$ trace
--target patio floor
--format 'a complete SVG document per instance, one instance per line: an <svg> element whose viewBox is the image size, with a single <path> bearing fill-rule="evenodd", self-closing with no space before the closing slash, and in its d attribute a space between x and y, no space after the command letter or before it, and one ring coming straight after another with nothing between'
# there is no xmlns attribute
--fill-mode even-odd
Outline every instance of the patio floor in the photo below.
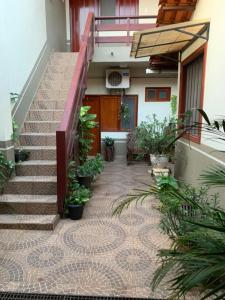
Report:
<svg viewBox="0 0 225 300"><path fill-rule="evenodd" d="M114 162L105 164L105 169L93 185L93 197L90 202L85 208L83 219L79 221L61 220L53 232L37 231L0 230L0 291L10 291L86 295L140 297L152 297L165 299L168 294L165 285L154 293L150 290L149 286L153 273L157 266L156 257L157 249L169 246L168 238L160 233L157 227L159 220L159 213L153 207L157 204L154 199L150 199L141 206L130 208L119 217L112 217L112 205L116 199L125 195L134 188L143 187L140 182L150 183L151 178L147 172L148 166L143 164L138 164L127 166L125 161L119 159Z"/></svg>

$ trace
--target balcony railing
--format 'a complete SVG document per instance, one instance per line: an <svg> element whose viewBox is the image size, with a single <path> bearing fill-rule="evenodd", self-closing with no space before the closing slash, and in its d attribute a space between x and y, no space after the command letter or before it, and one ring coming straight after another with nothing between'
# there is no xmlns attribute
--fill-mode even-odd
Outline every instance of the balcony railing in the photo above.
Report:
<svg viewBox="0 0 225 300"><path fill-rule="evenodd" d="M79 118L79 110L84 96L87 83L87 76L90 60L92 59L94 51L94 17L93 13L89 13L88 15L84 33L82 39L79 53L72 81L65 106L64 113L62 120L56 134L57 158L57 194L58 212L62 215L64 207L64 201L67 194L67 176L68 164L71 159L74 159L76 153L78 153L78 142L76 142L76 137Z"/></svg>
<svg viewBox="0 0 225 300"><path fill-rule="evenodd" d="M105 16L95 17L95 25L96 35L95 40L96 44L112 43L121 43L130 44L132 41L132 32L137 31L143 30L151 28L156 27L156 23L153 22L149 23L140 23L140 19L151 20L156 20L157 16L155 15L144 15L142 16ZM105 24L104 21L114 21L114 24ZM119 31L121 33L125 31L126 35L118 35ZM110 34L106 36L106 32ZM116 31L116 36L115 34Z"/></svg>

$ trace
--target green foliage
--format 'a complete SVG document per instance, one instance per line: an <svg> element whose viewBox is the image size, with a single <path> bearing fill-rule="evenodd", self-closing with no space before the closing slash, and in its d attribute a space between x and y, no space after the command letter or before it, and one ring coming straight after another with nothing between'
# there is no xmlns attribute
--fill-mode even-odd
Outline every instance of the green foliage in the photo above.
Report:
<svg viewBox="0 0 225 300"><path fill-rule="evenodd" d="M18 140L19 136L19 135L18 131L19 127L17 123L13 120L12 123L12 127L13 131L11 135L11 138L15 144Z"/></svg>
<svg viewBox="0 0 225 300"><path fill-rule="evenodd" d="M99 174L100 174L103 169L103 160L101 155L99 153L95 158L86 160L83 164L78 166L77 168L77 172L78 176L84 177L89 176L95 176Z"/></svg>
<svg viewBox="0 0 225 300"><path fill-rule="evenodd" d="M150 154L150 153L158 155L159 154L170 154L171 152L172 146L171 142L175 137L174 129L177 125L177 120L165 118L162 121L158 120L155 114L153 114L152 118L148 117L146 121L141 122L141 124L135 129L135 133L137 144L139 148L144 150L146 153Z"/></svg>
<svg viewBox="0 0 225 300"><path fill-rule="evenodd" d="M87 159L89 151L92 149L93 137L95 136L91 133L91 129L95 128L99 124L94 120L96 119L96 115L94 114L90 114L89 111L91 107L89 106L82 106L80 110L79 123L79 144L80 152L79 157L81 162L85 162Z"/></svg>
<svg viewBox="0 0 225 300"><path fill-rule="evenodd" d="M104 138L105 145L108 146L113 146L114 144L114 139L107 136Z"/></svg>
<svg viewBox="0 0 225 300"><path fill-rule="evenodd" d="M201 179L203 183L209 186L225 186L225 168L218 166L217 166L210 168L211 169L205 171L200 175L200 179Z"/></svg>
<svg viewBox="0 0 225 300"><path fill-rule="evenodd" d="M1 191L4 187L4 186L8 180L11 176L13 172L15 167L13 162L6 159L5 155L1 152L0 153L0 189Z"/></svg>
<svg viewBox="0 0 225 300"><path fill-rule="evenodd" d="M10 96L10 100L12 104L15 104L18 100L20 95L17 93L12 93L11 91Z"/></svg>
<svg viewBox="0 0 225 300"><path fill-rule="evenodd" d="M77 180L77 172L76 170L77 166L75 161L71 161L69 162L68 171L68 187L69 193L72 193L77 190L80 186Z"/></svg>
<svg viewBox="0 0 225 300"><path fill-rule="evenodd" d="M170 103L171 107L172 118L176 119L174 118L176 118L177 110L177 97L176 95L172 95Z"/></svg>
<svg viewBox="0 0 225 300"><path fill-rule="evenodd" d="M126 121L129 121L130 119L130 112L128 104L124 103L122 103L120 109L120 118Z"/></svg>
<svg viewBox="0 0 225 300"><path fill-rule="evenodd" d="M71 192L69 196L66 200L66 207L71 204L74 205L82 205L86 203L90 200L91 196L91 191L88 189L82 186L79 186L79 187Z"/></svg>

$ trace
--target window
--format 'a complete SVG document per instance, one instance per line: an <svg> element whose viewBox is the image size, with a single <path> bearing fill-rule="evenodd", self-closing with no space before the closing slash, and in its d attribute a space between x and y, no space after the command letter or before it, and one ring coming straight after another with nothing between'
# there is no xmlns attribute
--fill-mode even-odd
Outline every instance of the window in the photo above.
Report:
<svg viewBox="0 0 225 300"><path fill-rule="evenodd" d="M122 97L122 101L120 96L100 96L101 123L100 121L101 127L101 131L109 132L112 131L129 131L134 129L137 125L137 115L138 97L131 95L127 95Z"/></svg>
<svg viewBox="0 0 225 300"><path fill-rule="evenodd" d="M103 16L116 16L116 0L104 1L106 0L100 0L100 15ZM104 24L111 24L115 23L115 20L102 20L101 23Z"/></svg>
<svg viewBox="0 0 225 300"><path fill-rule="evenodd" d="M203 95L204 85L204 59L206 51L206 46L203 46L194 53L182 63L181 68L181 78L180 111L180 115L186 115L185 119L186 125L190 125L194 123L201 122L201 117L197 110L198 108L202 108ZM191 129L189 133L189 138L194 142L200 143L200 129Z"/></svg>
<svg viewBox="0 0 225 300"><path fill-rule="evenodd" d="M145 102L165 102L170 101L171 95L171 88L169 87L147 87L145 90Z"/></svg>

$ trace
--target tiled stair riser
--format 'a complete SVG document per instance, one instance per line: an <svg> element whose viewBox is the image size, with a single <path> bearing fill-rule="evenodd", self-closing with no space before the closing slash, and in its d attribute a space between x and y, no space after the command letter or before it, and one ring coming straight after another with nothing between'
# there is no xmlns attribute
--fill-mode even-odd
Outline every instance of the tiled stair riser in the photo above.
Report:
<svg viewBox="0 0 225 300"><path fill-rule="evenodd" d="M25 133L21 135L20 136L20 142L21 146L55 146L56 144L56 137L55 133L53 134L47 133L49 134L44 134L44 133L41 135Z"/></svg>
<svg viewBox="0 0 225 300"><path fill-rule="evenodd" d="M30 112L29 110L28 116L26 121L61 121L63 114L64 111L62 110L31 110Z"/></svg>
<svg viewBox="0 0 225 300"><path fill-rule="evenodd" d="M50 215L57 214L57 207L56 203L40 203L30 202L26 201L28 202L19 203L15 202L9 203L0 203L0 214L4 213L5 214L12 214L16 212L17 214L21 214L28 215L26 214L33 215L31 214L40 215Z"/></svg>
<svg viewBox="0 0 225 300"><path fill-rule="evenodd" d="M44 147L39 146L38 148L37 146L35 150L34 147L28 147L30 146L26 147L22 147L24 148L30 152L29 160L56 160L56 150L54 149L45 149L45 147ZM51 147L49 148L53 148L55 147Z"/></svg>
<svg viewBox="0 0 225 300"><path fill-rule="evenodd" d="M65 105L65 101L61 100L55 101L57 100L49 100L51 101L45 100L41 100L43 101L37 101L33 102L32 107L31 105L31 110L45 110L43 109L50 110L63 110Z"/></svg>
<svg viewBox="0 0 225 300"><path fill-rule="evenodd" d="M56 195L56 182L54 181L49 180L44 180L42 176L42 181L26 181L26 179L23 180L25 181L19 181L19 182L11 180L7 185L3 192L6 194L11 194L38 195Z"/></svg>
<svg viewBox="0 0 225 300"><path fill-rule="evenodd" d="M28 122L25 122L24 124L23 133L27 132L45 133L55 133L57 129L58 125L59 127L60 122L56 121L49 122L45 121L35 122L37 121L33 121Z"/></svg>
<svg viewBox="0 0 225 300"><path fill-rule="evenodd" d="M17 164L16 169L16 174L19 176L56 176L56 164L54 163L50 164L46 162L46 164L41 164L37 162L37 164L36 165L32 164L31 165L27 164L22 164L24 163Z"/></svg>

